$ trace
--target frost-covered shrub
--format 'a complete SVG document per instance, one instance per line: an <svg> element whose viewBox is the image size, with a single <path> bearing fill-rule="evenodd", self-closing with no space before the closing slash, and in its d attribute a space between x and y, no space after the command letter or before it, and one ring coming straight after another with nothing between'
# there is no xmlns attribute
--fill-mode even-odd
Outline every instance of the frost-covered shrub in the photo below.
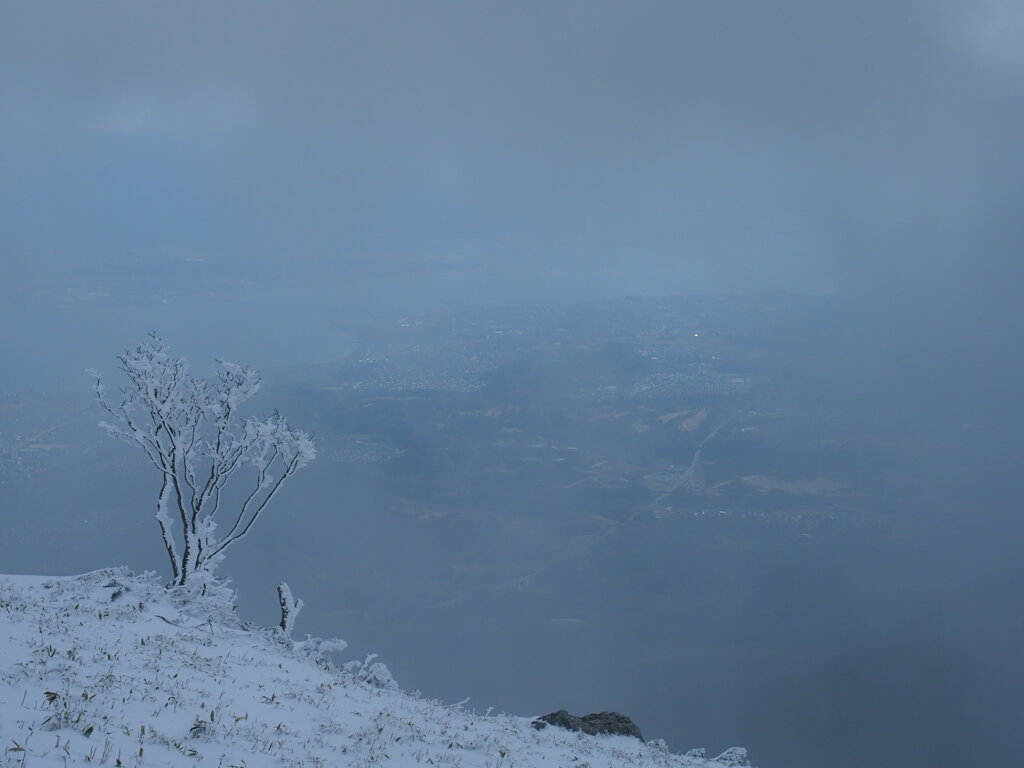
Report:
<svg viewBox="0 0 1024 768"><path fill-rule="evenodd" d="M214 577L212 573L205 570L194 573L192 578L184 585L172 587L170 591L179 610L186 614L203 620L214 619L229 625L240 625L239 620L235 614L237 602L237 592L232 588L230 579Z"/></svg>
<svg viewBox="0 0 1024 768"><path fill-rule="evenodd" d="M358 681L365 682L382 689L389 690L398 690L398 685L387 666L380 662L374 662L378 654L368 654L363 661L353 660L343 665L342 670Z"/></svg>
<svg viewBox="0 0 1024 768"><path fill-rule="evenodd" d="M319 662L330 662L330 654L343 652L348 646L347 642L338 638L324 638L307 636L307 640L294 642L293 648L305 656Z"/></svg>
<svg viewBox="0 0 1024 768"><path fill-rule="evenodd" d="M129 383L121 389L120 402L108 401L100 374L90 370L98 403L114 420L99 424L112 436L141 448L160 479L156 517L172 572L172 585L182 587L199 580L201 591L211 585L208 579L223 557L226 549L244 537L286 481L317 456L315 442L308 433L291 427L278 412L264 418L241 418L238 408L260 389L261 377L258 371L223 361L215 383L194 377L185 359L171 357L162 340L153 333L148 341L116 357ZM229 482L243 488L239 504L227 512L223 528L215 518L221 507L222 491Z"/></svg>
<svg viewBox="0 0 1024 768"><path fill-rule="evenodd" d="M742 768L750 765L747 750L741 747L733 747L726 750L714 759L715 761L731 768Z"/></svg>

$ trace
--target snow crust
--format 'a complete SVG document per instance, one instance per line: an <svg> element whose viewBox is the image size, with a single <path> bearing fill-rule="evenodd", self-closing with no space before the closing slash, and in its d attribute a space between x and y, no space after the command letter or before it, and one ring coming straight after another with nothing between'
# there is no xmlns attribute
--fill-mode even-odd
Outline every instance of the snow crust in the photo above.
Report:
<svg viewBox="0 0 1024 768"><path fill-rule="evenodd" d="M124 569L107 569L74 577L0 576L0 767L44 768L87 765L126 766L208 766L246 768L269 766L440 766L494 768L540 766L584 768L718 768L746 764L744 750L733 748L714 760L705 759L699 749L685 755L671 754L659 740L645 744L626 736L589 736L552 727L537 731L527 717L483 715L398 690L388 675L368 675L372 659L336 667L319 652L344 647L342 642L293 641L278 630L244 625L220 605L164 589L152 576L136 576Z"/></svg>

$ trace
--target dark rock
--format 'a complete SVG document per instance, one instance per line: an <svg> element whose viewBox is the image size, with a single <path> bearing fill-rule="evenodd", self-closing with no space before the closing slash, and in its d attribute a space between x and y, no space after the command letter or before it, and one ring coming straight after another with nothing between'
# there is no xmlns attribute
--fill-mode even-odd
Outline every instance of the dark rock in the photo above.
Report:
<svg viewBox="0 0 1024 768"><path fill-rule="evenodd" d="M605 712L588 714L581 717L572 715L563 709L555 712L542 716L533 721L533 728L541 729L550 724L570 730L577 731L592 735L601 734L628 735L643 740L640 730L629 717L615 712Z"/></svg>
<svg viewBox="0 0 1024 768"><path fill-rule="evenodd" d="M590 724L597 733L617 734L635 737L643 741L642 735L637 725L627 716L612 711L586 715L582 718L584 722Z"/></svg>

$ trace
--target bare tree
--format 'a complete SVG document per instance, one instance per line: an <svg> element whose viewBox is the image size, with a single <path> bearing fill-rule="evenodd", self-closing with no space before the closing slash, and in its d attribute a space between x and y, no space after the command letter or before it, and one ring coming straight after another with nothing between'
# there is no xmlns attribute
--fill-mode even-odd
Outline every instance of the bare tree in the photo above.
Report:
<svg viewBox="0 0 1024 768"><path fill-rule="evenodd" d="M162 339L151 333L148 341L116 357L129 383L122 388L119 404L108 401L100 374L90 369L98 402L114 420L99 423L111 436L140 447L161 476L155 515L172 569L172 584L182 586L212 573L226 549L247 535L255 522L287 480L316 456L315 442L308 433L291 427L277 411L267 418L241 418L237 408L258 391L261 379L258 371L221 361L216 383L193 377L185 359L171 357ZM215 518L220 510L223 489L234 477L236 484L248 489L228 516L229 525L223 533L218 532Z"/></svg>

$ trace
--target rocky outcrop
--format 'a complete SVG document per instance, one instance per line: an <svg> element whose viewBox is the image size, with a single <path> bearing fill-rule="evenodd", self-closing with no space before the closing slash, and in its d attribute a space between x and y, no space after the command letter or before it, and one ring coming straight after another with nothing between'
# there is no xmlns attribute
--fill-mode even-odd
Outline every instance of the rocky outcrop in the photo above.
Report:
<svg viewBox="0 0 1024 768"><path fill-rule="evenodd" d="M605 712L588 714L581 717L572 715L565 710L561 710L536 718L532 723L534 728L541 729L545 728L548 724L593 735L600 734L611 734L632 736L638 739L643 740L640 730L629 717L615 712Z"/></svg>

